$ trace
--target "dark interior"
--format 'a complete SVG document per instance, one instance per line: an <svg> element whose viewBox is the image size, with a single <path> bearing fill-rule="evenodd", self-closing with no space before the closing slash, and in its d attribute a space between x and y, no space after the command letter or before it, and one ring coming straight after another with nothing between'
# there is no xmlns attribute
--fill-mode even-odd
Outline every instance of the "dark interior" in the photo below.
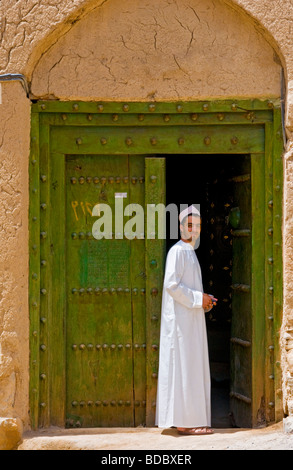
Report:
<svg viewBox="0 0 293 470"><path fill-rule="evenodd" d="M202 218L202 228L199 247L195 250L202 269L204 292L212 294L218 299L218 304L212 311L206 314L212 387L212 426L216 428L223 428L232 427L233 423L230 417L229 401L230 381L230 336L232 315L231 304L231 279L233 258L231 228L229 224L229 213L233 203L233 185L230 179L236 175L242 157L238 155L171 155L166 158L166 205L173 203L177 205L179 210L180 204L200 204L200 210ZM166 244L167 250L179 239L170 239L170 220L167 215L167 239Z"/></svg>

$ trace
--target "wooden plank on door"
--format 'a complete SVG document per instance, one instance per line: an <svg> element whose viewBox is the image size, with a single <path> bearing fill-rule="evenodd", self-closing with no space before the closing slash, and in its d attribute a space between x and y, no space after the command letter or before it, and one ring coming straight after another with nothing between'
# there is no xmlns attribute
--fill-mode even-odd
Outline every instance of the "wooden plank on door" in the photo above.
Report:
<svg viewBox="0 0 293 470"><path fill-rule="evenodd" d="M165 204L165 158L147 157L145 160L145 192L146 218L145 262L146 274L146 368L147 395L146 393L146 426L153 426L155 422L155 414L159 353L160 318L165 256L165 238L158 238L159 224L158 218L154 228L152 222L148 216L154 212L153 210L157 204Z"/></svg>
<svg viewBox="0 0 293 470"><path fill-rule="evenodd" d="M133 392L134 408L134 426L145 425L146 407L146 320L145 293L146 283L145 260L144 216L144 203L145 193L144 188L145 174L144 156L129 156L129 199L131 206L129 212L129 217L125 217L125 221L129 220L133 226L134 232L134 237L130 243L131 295L132 304L133 370L133 380L134 388Z"/></svg>
<svg viewBox="0 0 293 470"><path fill-rule="evenodd" d="M65 210L65 155L57 153L51 153L50 168L50 179L51 183L50 200L50 206L48 209L51 215L50 234L51 245L50 246L50 265L45 264L44 269L49 269L51 278L51 293L52 301L49 313L48 325L50 332L50 348L49 352L50 370L49 393L50 391L50 424L57 426L64 426L65 420L65 409L66 391L65 372L66 368L65 347L66 293L65 264L66 266L65 249L65 221L66 217Z"/></svg>
<svg viewBox="0 0 293 470"><path fill-rule="evenodd" d="M50 226L51 222L50 217L50 192L51 188L50 169L50 127L44 122L44 117L40 116L40 153L41 157L40 164L40 207L43 208L40 212L40 262L41 266L40 275L40 307L42 314L40 321L40 393L39 426L49 426L50 422L50 390L49 392L50 362L49 358L50 352L50 336L49 332L50 328L49 324L49 320L52 304L52 296L51 283L52 277L50 272L51 266L51 251ZM49 209L44 211L44 203Z"/></svg>
<svg viewBox="0 0 293 470"><path fill-rule="evenodd" d="M283 179L283 160L282 155L284 148L281 110L277 107L274 111L274 132L273 136L274 140L273 157L273 224L273 252L274 266L273 270L274 304L273 308L274 324L274 356L274 371L275 393L275 401L271 404L275 410L275 421L280 421L284 415L283 407L282 384L281 354L280 335L280 331L282 323L283 287L283 270L282 266L283 262L282 257L282 227Z"/></svg>
<svg viewBox="0 0 293 470"><path fill-rule="evenodd" d="M241 427L250 427L252 420L252 337L251 312L252 308L251 293L252 289L251 276L252 249L251 232L251 175L250 156L244 156L239 159L238 172L233 179L234 184L233 195L233 207L230 213L230 223L232 223L233 249L232 284L232 314L231 337L231 389L230 393L231 401L231 410L236 426Z"/></svg>
<svg viewBox="0 0 293 470"><path fill-rule="evenodd" d="M274 377L274 352L271 347L273 344L274 327L273 316L273 302L274 296L273 289L273 267L274 263L273 254L273 235L272 231L273 225L273 123L266 123L265 162L265 195L264 216L265 220L264 233L265 255L265 275L264 279L265 283L265 297L264 301L265 307L265 343L264 350L265 370L264 375L265 397L265 421L267 425L275 421L275 416L274 407L271 406L274 401L274 388L275 384Z"/></svg>
<svg viewBox="0 0 293 470"><path fill-rule="evenodd" d="M252 423L252 427L257 427L266 424L265 395L265 336L265 296L270 294L270 292L265 292L265 241L264 237L265 217L265 161L264 154L255 155L251 154L251 173L252 177L251 186L251 190L252 244L251 282L252 286L251 312L252 320Z"/></svg>

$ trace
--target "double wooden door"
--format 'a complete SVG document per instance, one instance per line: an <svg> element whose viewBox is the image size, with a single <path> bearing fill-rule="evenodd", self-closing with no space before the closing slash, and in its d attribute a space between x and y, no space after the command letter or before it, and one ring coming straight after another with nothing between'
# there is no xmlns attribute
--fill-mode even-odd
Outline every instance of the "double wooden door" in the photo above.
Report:
<svg viewBox="0 0 293 470"><path fill-rule="evenodd" d="M242 225L244 213L240 203L240 225L233 231L251 230L250 236L240 237L240 232L234 234L234 248L239 250L239 262L234 262L233 284L251 285L249 289L234 287L233 326L233 337L235 379L232 399L241 419L240 405L251 426L282 419L282 399L279 333L282 315L282 153L283 149L281 111L277 101L261 100L234 101L130 103L60 102L49 100L32 104L31 154L29 166L30 192L29 226L30 230L29 296L30 312L30 412L32 427L55 425L81 426L132 425L144 423L148 426L154 425L159 339L160 295L162 291L164 253L164 240L150 239L95 239L91 230L95 219L89 214L95 205L106 203L113 209L115 202L132 203L157 204L164 201L165 182L163 156L171 159L185 155L218 155L251 156L251 226ZM186 180L186 173L179 175L179 163L173 187L177 190L178 180ZM246 242L251 246L251 261L243 255ZM245 329L241 330L240 317L249 327L250 337ZM245 368L250 375L246 381L243 373L247 360L252 365ZM155 152L160 158L150 158ZM141 255L144 250L144 269ZM245 277L249 268L250 279Z"/></svg>

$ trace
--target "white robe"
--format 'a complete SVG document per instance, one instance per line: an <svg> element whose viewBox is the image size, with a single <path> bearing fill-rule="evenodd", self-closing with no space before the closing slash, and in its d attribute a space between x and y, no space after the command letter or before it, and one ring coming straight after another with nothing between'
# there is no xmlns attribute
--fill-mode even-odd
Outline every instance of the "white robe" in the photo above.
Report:
<svg viewBox="0 0 293 470"><path fill-rule="evenodd" d="M210 386L210 375L205 313L202 307L202 295L203 291L201 271L197 257L192 246L180 240L168 252L166 263L162 302L159 363L156 411L156 424L160 427L202 427L211 425Z"/></svg>

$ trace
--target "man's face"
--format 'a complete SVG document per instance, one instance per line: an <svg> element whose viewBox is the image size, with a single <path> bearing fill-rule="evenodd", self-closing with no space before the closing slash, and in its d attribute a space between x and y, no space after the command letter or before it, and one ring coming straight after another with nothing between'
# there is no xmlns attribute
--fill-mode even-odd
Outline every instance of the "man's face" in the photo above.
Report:
<svg viewBox="0 0 293 470"><path fill-rule="evenodd" d="M185 223L181 224L180 223L181 237L185 240L187 240L191 242L194 241L194 242L199 238L201 229L201 220L199 216L191 215L189 215L183 222Z"/></svg>

